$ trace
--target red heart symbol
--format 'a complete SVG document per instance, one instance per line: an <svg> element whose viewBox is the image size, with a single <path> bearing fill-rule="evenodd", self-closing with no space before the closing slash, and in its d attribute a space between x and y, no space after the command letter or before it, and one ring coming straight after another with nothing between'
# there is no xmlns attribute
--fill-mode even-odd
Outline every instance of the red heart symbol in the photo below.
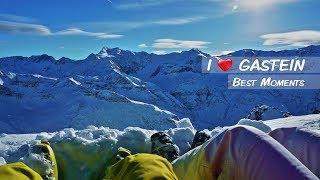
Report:
<svg viewBox="0 0 320 180"><path fill-rule="evenodd" d="M218 66L219 66L221 70L226 71L227 71L231 68L233 63L232 60L233 59L229 59L223 60L224 59L219 59L218 62Z"/></svg>

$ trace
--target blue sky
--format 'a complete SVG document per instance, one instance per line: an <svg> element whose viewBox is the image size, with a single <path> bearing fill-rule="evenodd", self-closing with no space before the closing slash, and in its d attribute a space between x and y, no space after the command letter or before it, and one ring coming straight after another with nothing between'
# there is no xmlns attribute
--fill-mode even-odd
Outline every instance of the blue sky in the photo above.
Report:
<svg viewBox="0 0 320 180"><path fill-rule="evenodd" d="M248 48L254 49L273 50L288 49L306 46L312 44L320 44L320 21L319 0L189 0L86 0L79 1L71 0L1 0L0 5L0 57L18 55L26 56L44 54L48 54L58 58L63 56L78 59L84 58L91 53L97 53L103 46L112 47L118 47L129 50L162 53L185 50L196 48L214 54Z"/></svg>

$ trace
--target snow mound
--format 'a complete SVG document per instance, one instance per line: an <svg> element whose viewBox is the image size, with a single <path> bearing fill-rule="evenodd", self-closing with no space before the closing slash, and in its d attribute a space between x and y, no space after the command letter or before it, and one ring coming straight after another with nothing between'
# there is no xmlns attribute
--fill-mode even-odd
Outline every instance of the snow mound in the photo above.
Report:
<svg viewBox="0 0 320 180"><path fill-rule="evenodd" d="M23 157L20 160L23 162L38 173L42 176L44 177L49 175L53 171L52 169L53 165L51 161L50 161L45 158L45 154L43 153L40 154L32 152L32 150L34 147L30 147L28 153ZM32 145L34 146L36 144ZM39 143L38 141L37 143Z"/></svg>
<svg viewBox="0 0 320 180"><path fill-rule="evenodd" d="M0 166L3 165L7 164L4 158L2 157L0 157Z"/></svg>
<svg viewBox="0 0 320 180"><path fill-rule="evenodd" d="M245 125L254 127L266 133L267 133L271 132L271 128L262 121L260 120L261 121L246 119L241 119L238 123L238 125Z"/></svg>
<svg viewBox="0 0 320 180"><path fill-rule="evenodd" d="M192 141L193 141L194 136L196 131L194 129L188 128L174 128L176 129L171 129L168 131L167 132L172 138L174 143L179 147L181 154L183 154L188 151L190 150Z"/></svg>
<svg viewBox="0 0 320 180"><path fill-rule="evenodd" d="M319 122L320 120L320 114L311 114L313 115L297 116L293 116L285 118L282 118L266 121L263 122L270 127L271 127L272 130L280 128L289 128L296 127L303 128L307 129L311 131L319 131L319 127L316 122ZM314 122L314 126L313 124Z"/></svg>
<svg viewBox="0 0 320 180"><path fill-rule="evenodd" d="M298 128L300 130L309 132L315 134L320 134L320 119L319 119L317 120L316 120L309 122L306 123L302 126Z"/></svg>
<svg viewBox="0 0 320 180"><path fill-rule="evenodd" d="M182 120L176 122L177 129L178 128L188 128L189 127L193 129L193 126L190 119L188 118L185 118L181 119Z"/></svg>

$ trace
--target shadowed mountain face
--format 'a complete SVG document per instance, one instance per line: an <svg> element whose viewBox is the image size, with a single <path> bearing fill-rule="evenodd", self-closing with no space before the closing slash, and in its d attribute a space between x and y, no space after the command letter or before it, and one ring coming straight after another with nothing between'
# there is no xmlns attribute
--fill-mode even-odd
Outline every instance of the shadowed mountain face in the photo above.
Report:
<svg viewBox="0 0 320 180"><path fill-rule="evenodd" d="M128 126L137 126L149 129L163 129L173 127L180 118L189 117L196 128L201 129L235 124L240 119L246 117L256 105L265 104L273 107L277 110L267 112L260 118L269 119L282 116L281 112L289 112L294 115L310 114L320 107L320 90L227 90L227 74L206 74L201 72L202 60L214 57L196 49L163 55L149 54L145 52L133 52L115 48L104 48L97 54L90 54L86 59L76 61L66 58L56 60L52 57L47 55L24 57L12 57L0 58L0 132L20 133L46 131L55 131L66 127L83 128L89 125L106 126L111 128L122 129ZM320 46L311 46L302 49L281 51L277 52L269 51L241 50L230 54L230 56L253 56L257 57L296 56L320 56Z"/></svg>

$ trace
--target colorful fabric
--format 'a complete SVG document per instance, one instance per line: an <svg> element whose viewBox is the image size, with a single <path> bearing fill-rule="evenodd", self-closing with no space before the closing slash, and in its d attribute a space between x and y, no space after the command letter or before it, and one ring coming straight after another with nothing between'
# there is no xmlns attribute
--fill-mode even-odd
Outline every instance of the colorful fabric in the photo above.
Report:
<svg viewBox="0 0 320 180"><path fill-rule="evenodd" d="M185 154L173 162L174 171L179 179L186 180L204 180L227 179L248 180L252 179L267 180L281 180L285 179L296 180L308 179L313 180L318 178L284 147L270 136L259 130L252 127L237 126L230 128L217 136L210 139L209 141Z"/></svg>
<svg viewBox="0 0 320 180"><path fill-rule="evenodd" d="M308 131L295 128L279 128L269 133L269 135L279 142L281 144L293 154L301 162L311 171L318 177L320 178L320 156L319 158L320 152L320 136L314 133Z"/></svg>

